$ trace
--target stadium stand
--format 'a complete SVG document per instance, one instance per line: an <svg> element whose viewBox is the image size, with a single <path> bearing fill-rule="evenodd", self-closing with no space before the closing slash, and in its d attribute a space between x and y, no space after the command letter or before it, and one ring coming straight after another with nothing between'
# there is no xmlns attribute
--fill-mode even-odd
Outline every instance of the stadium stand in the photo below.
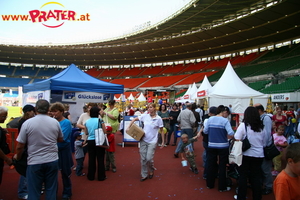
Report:
<svg viewBox="0 0 300 200"><path fill-rule="evenodd" d="M2 75L6 75L11 76L13 73L15 69L15 67L13 66L4 65L0 65L0 70L1 68L0 74Z"/></svg>
<svg viewBox="0 0 300 200"><path fill-rule="evenodd" d="M266 88L260 91L263 93L269 94L276 93L292 92L300 89L300 76L294 76L296 77L292 77L285 79L287 80L279 84L274 84L269 87Z"/></svg>
<svg viewBox="0 0 300 200"><path fill-rule="evenodd" d="M139 74L140 76L149 75L156 75L161 73L164 69L164 67L158 66L154 67L152 67L144 68L146 69Z"/></svg>
<svg viewBox="0 0 300 200"><path fill-rule="evenodd" d="M196 82L194 83L198 83L202 81L203 81L205 75L209 77L210 76L215 73L217 72L215 71L213 72L205 72L193 74L187 77L181 81L180 81L174 85L185 85L190 84Z"/></svg>
<svg viewBox="0 0 300 200"><path fill-rule="evenodd" d="M265 86L271 82L270 80L265 80L263 81L259 81L251 83L248 84L248 86L255 90L259 91L265 88Z"/></svg>
<svg viewBox="0 0 300 200"><path fill-rule="evenodd" d="M140 84L140 88L151 87L168 87L187 77L189 75L180 75L176 76L170 76L158 77L154 77L149 80L141 85Z"/></svg>
<svg viewBox="0 0 300 200"><path fill-rule="evenodd" d="M63 70L60 68L40 68L38 73L37 76L38 77L51 77L57 74Z"/></svg>
<svg viewBox="0 0 300 200"><path fill-rule="evenodd" d="M138 86L148 80L150 79L148 78L133 78L129 79L115 79L110 82L116 84L120 84L124 85L124 88L127 88L132 89Z"/></svg>
<svg viewBox="0 0 300 200"><path fill-rule="evenodd" d="M98 77L100 73L100 70L96 68L92 68L88 70L85 72L91 76L96 77Z"/></svg>
<svg viewBox="0 0 300 200"><path fill-rule="evenodd" d="M139 67L136 67L132 68L126 68L122 70L119 76L120 77L135 77L139 75L139 74L145 70L146 69L140 69Z"/></svg>
<svg viewBox="0 0 300 200"><path fill-rule="evenodd" d="M189 64L186 68L181 71L182 72L189 72L200 71L204 69L207 64L207 62L205 61L200 61L202 62L191 64Z"/></svg>
<svg viewBox="0 0 300 200"><path fill-rule="evenodd" d="M229 58L225 58L223 59L217 60L213 60L208 63L208 65L206 65L204 69L206 70L209 69L218 69L226 67L226 66L229 60L230 61L232 60ZM234 57L233 60L235 59Z"/></svg>
<svg viewBox="0 0 300 200"><path fill-rule="evenodd" d="M251 62L264 54L265 53L251 53L247 55L237 56L237 58L232 60L231 59L231 63L234 67L234 65L244 65Z"/></svg>
<svg viewBox="0 0 300 200"><path fill-rule="evenodd" d="M14 77L15 76L26 76L35 77L39 69L40 68L28 67L15 67Z"/></svg>
<svg viewBox="0 0 300 200"><path fill-rule="evenodd" d="M101 69L99 70L100 72L97 78L102 77L100 78L107 77L118 77L118 75L123 71L119 68L114 68L110 69Z"/></svg>
<svg viewBox="0 0 300 200"><path fill-rule="evenodd" d="M166 69L164 70L159 74L178 74L182 72L180 71L182 71L187 67L182 64L179 64L174 66L172 65L163 67Z"/></svg>
<svg viewBox="0 0 300 200"><path fill-rule="evenodd" d="M28 78L18 78L4 77L0 77L0 87L16 87L21 86L27 84L32 80Z"/></svg>

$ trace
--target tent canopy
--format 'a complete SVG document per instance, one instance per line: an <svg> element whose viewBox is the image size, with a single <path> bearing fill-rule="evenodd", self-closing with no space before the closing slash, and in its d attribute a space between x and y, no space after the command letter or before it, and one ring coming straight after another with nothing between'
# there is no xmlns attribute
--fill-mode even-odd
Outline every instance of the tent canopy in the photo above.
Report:
<svg viewBox="0 0 300 200"><path fill-rule="evenodd" d="M209 91L209 97L234 98L240 98L259 97L266 97L266 95L253 89L248 86L238 77L233 68L230 62L228 62L227 66L224 72L219 80Z"/></svg>
<svg viewBox="0 0 300 200"><path fill-rule="evenodd" d="M124 86L122 85L105 82L95 78L85 73L76 67L75 64L71 64L70 66L58 74L50 78L36 83L28 84L23 86L23 92L25 93L35 91L55 90L72 91L77 91L94 92L105 93L120 94L124 92Z"/></svg>
<svg viewBox="0 0 300 200"><path fill-rule="evenodd" d="M210 83L208 80L207 76L205 74L205 76L202 82L197 91L199 92L200 91L204 90L208 90L212 88L212 87Z"/></svg>

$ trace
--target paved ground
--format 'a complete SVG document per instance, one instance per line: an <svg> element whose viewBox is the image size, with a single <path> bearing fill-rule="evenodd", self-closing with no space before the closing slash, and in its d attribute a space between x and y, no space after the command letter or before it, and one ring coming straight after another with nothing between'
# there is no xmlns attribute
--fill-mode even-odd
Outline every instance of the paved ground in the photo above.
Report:
<svg viewBox="0 0 300 200"><path fill-rule="evenodd" d="M202 141L195 142L195 150L197 154L196 160L199 167L199 174L195 175L186 167L181 167L181 159L173 157L175 146L169 146L162 149L157 149L155 155L155 167L157 168L153 179L140 182L140 162L137 143L129 143L123 148L117 145L116 152L117 173L114 173L110 171L106 174L108 179L102 182L98 181L90 181L85 177L77 177L74 172L72 175L73 193L72 200L80 200L85 199L94 200L117 200L128 199L132 200L139 199L155 199L168 200L176 199L180 200L209 199L232 200L235 193L236 184L236 180L233 179L233 186L231 191L221 193L216 189L207 189L205 182L202 178L202 174L203 170L202 165ZM0 186L0 199L7 200L13 200L17 199L17 187L19 175L13 170L6 165L4 169L4 175L2 183ZM59 178L59 188L58 199L62 198L62 184ZM263 200L269 200L274 199L274 194L269 195L263 196ZM117 142L121 142L122 138L122 134L116 133ZM248 199L251 199L250 188L248 191ZM87 166L87 158L84 165Z"/></svg>

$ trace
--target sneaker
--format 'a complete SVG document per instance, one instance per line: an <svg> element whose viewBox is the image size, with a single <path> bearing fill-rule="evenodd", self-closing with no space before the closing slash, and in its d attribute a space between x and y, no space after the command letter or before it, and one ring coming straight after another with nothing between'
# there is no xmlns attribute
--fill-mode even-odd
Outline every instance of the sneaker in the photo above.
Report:
<svg viewBox="0 0 300 200"><path fill-rule="evenodd" d="M112 171L114 173L118 172L117 171L116 168L113 168Z"/></svg>
<svg viewBox="0 0 300 200"><path fill-rule="evenodd" d="M28 199L28 195L26 195L22 197L20 197L18 198L24 200Z"/></svg>
<svg viewBox="0 0 300 200"><path fill-rule="evenodd" d="M74 166L73 171L76 171L76 167L75 168Z"/></svg>
<svg viewBox="0 0 300 200"><path fill-rule="evenodd" d="M83 173L79 176L85 176L87 174Z"/></svg>
<svg viewBox="0 0 300 200"><path fill-rule="evenodd" d="M193 172L194 172L194 170L191 166L189 169Z"/></svg>
<svg viewBox="0 0 300 200"><path fill-rule="evenodd" d="M224 190L219 190L219 192L226 192L231 190L231 187L228 187Z"/></svg>
<svg viewBox="0 0 300 200"><path fill-rule="evenodd" d="M237 195L234 195L234 199L238 200L237 199Z"/></svg>
<svg viewBox="0 0 300 200"><path fill-rule="evenodd" d="M174 156L176 158L180 157L179 156L178 153L175 153Z"/></svg>
<svg viewBox="0 0 300 200"><path fill-rule="evenodd" d="M163 145L159 144L157 145L160 147Z"/></svg>
<svg viewBox="0 0 300 200"><path fill-rule="evenodd" d="M279 172L274 170L273 172L272 170L272 176L274 176L274 177L278 175L279 173Z"/></svg>

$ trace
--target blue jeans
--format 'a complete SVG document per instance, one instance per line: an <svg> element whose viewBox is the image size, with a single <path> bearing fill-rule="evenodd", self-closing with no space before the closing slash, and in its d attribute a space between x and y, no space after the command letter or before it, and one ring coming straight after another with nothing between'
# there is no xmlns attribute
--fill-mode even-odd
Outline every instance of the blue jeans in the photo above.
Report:
<svg viewBox="0 0 300 200"><path fill-rule="evenodd" d="M84 157L77 159L76 160L77 163L76 168L76 174L77 176L81 176L82 174L83 165Z"/></svg>
<svg viewBox="0 0 300 200"><path fill-rule="evenodd" d="M187 134L189 139L193 137L193 129L181 129L181 134ZM182 145L182 140L180 139L179 143L176 148L175 152L176 154L179 153Z"/></svg>
<svg viewBox="0 0 300 200"><path fill-rule="evenodd" d="M28 195L27 186L27 184L26 177L25 177L21 175L19 180L18 189L18 197L22 199L23 198Z"/></svg>
<svg viewBox="0 0 300 200"><path fill-rule="evenodd" d="M52 162L40 164L32 165L28 165L26 174L28 191L28 200L39 200L41 195L42 185L44 182L45 186L46 200L56 200L57 191L58 185L58 160Z"/></svg>

